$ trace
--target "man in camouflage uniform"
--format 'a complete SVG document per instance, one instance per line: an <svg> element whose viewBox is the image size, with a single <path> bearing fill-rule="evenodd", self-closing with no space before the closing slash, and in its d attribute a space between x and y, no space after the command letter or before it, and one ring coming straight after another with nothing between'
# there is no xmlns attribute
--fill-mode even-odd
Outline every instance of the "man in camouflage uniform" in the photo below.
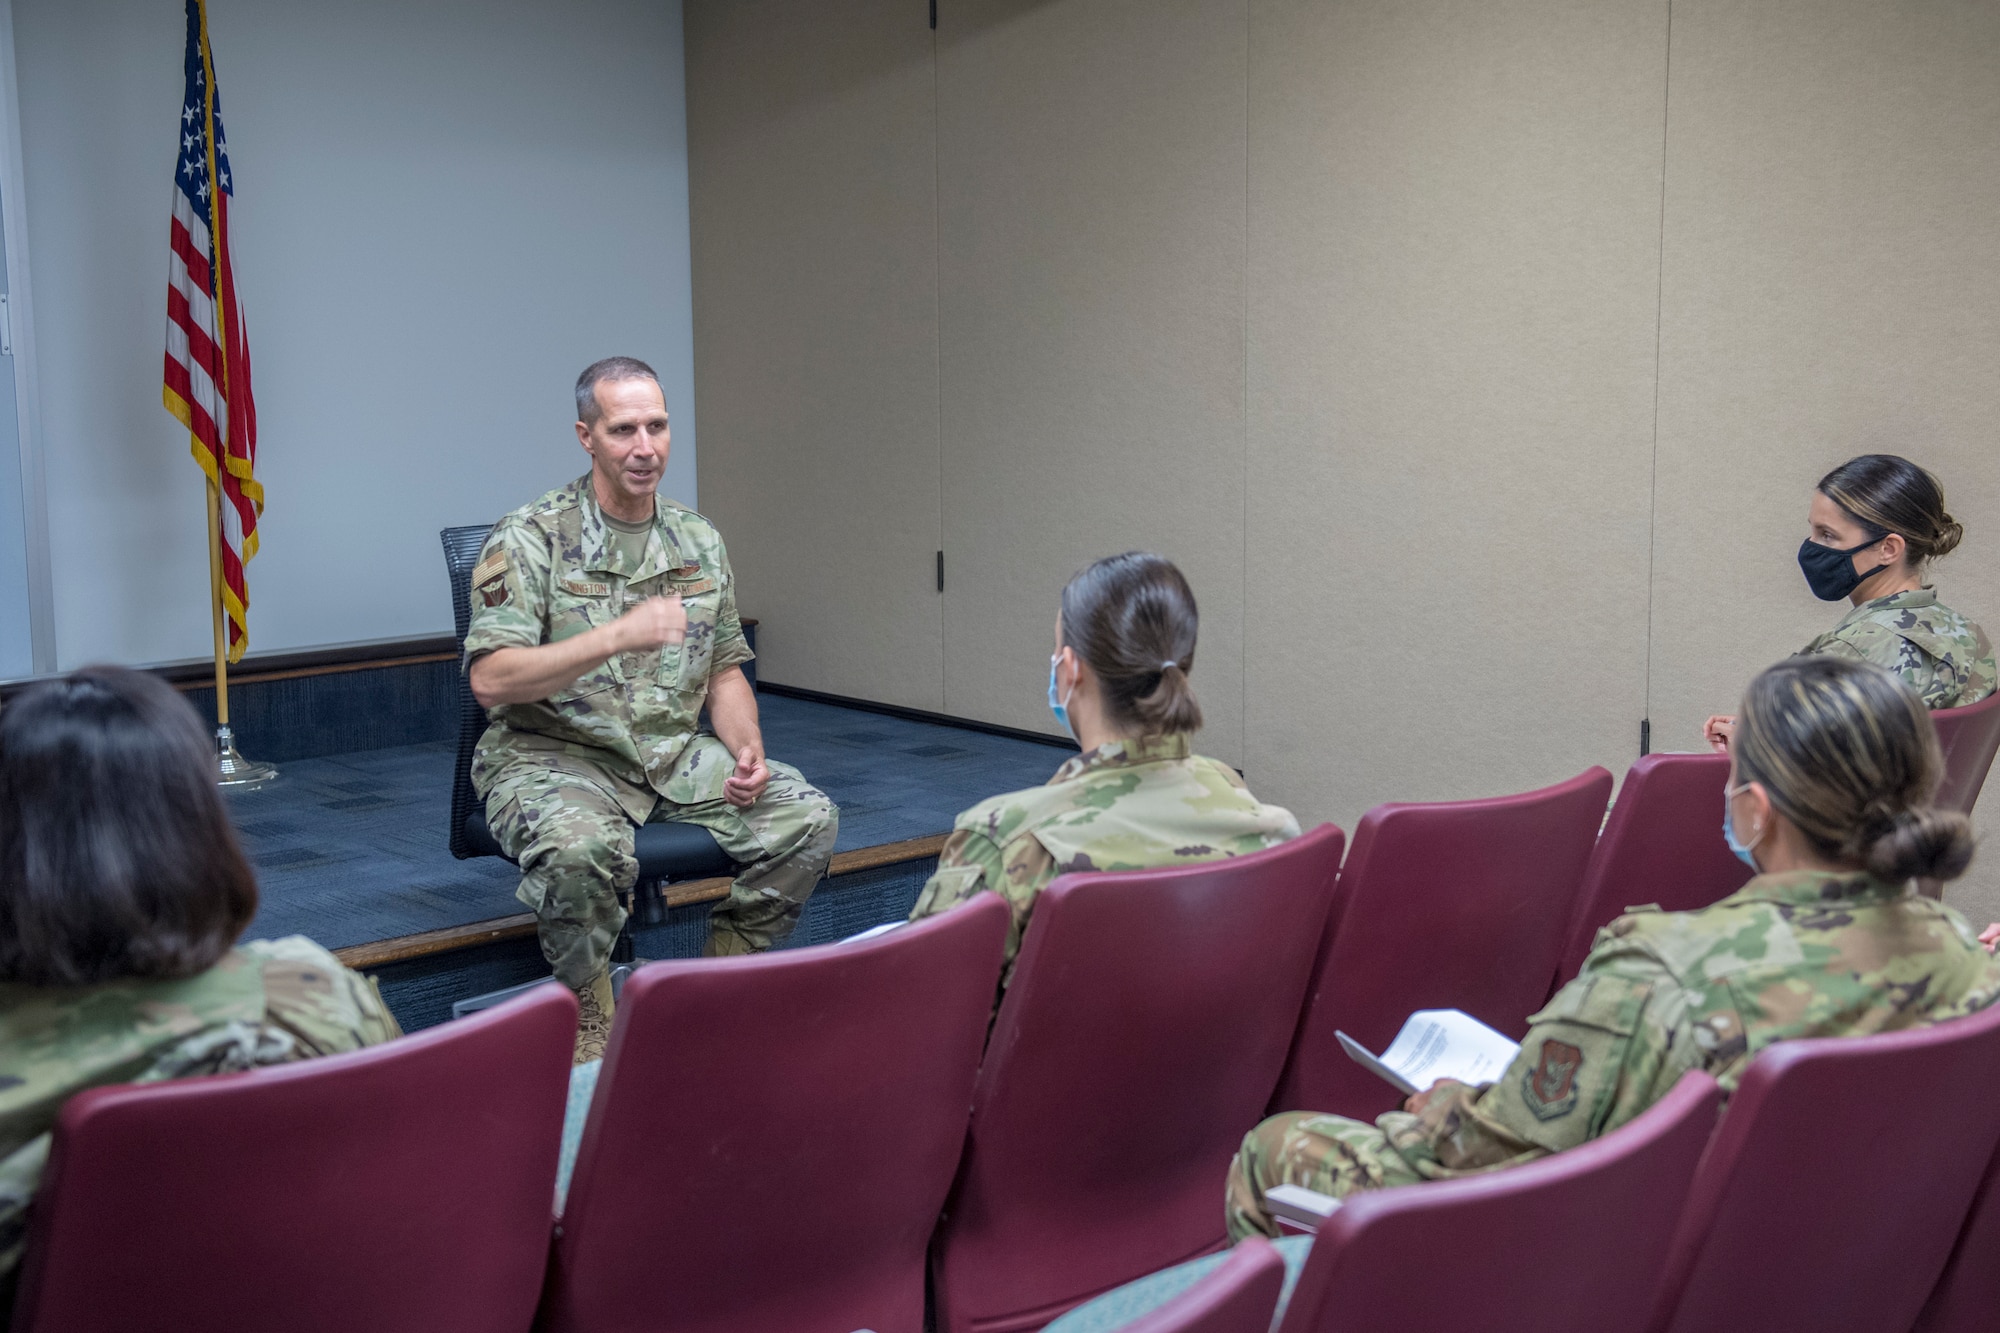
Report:
<svg viewBox="0 0 2000 1333"><path fill-rule="evenodd" d="M958 816L937 868L911 913L911 921L951 909L987 889L1000 893L1012 907L1002 986L1007 985L1036 897L1057 876L1065 872L1144 869L1214 860L1261 850L1297 836L1300 828L1288 810L1258 803L1237 774L1224 763L1192 754L1188 735L1173 735L1109 741L1066 762L1044 787L992 797Z"/></svg>
<svg viewBox="0 0 2000 1333"><path fill-rule="evenodd" d="M1955 911L1862 874L1807 870L1761 875L1718 905L1685 914L1638 908L1605 927L1579 976L1534 1017L1519 1054L1498 1082L1474 1088L1447 1079L1371 1125L1333 1115L1294 1111L1267 1119L1248 1135L1229 1172L1226 1211L1231 1237L1280 1234L1263 1200L1266 1189L1287 1182L1335 1196L1512 1166L1580 1144L1624 1124L1665 1095L1688 1069L1705 1069L1730 1093L1755 1055L1775 1040L1863 1034L1915 1027L1976 1010L2000 997L2000 969Z"/></svg>
<svg viewBox="0 0 2000 1333"><path fill-rule="evenodd" d="M1800 655L1833 655L1875 663L1901 678L1932 710L1962 707L1987 697L1996 689L1996 663L1992 645L1979 625L1940 602L1931 588L1916 588L1861 602L1833 628L1801 649Z"/></svg>
<svg viewBox="0 0 2000 1333"><path fill-rule="evenodd" d="M578 438L593 462L589 474L502 518L488 539L473 574L472 613L464 654L471 688L492 715L471 769L495 838L524 871L517 896L538 915L541 946L557 977L580 994L579 1062L601 1055L612 1008L607 959L626 914L618 897L635 883L634 830L649 820L705 826L740 867L730 898L711 914L710 955L764 950L789 935L830 859L837 830L837 809L793 768L765 760L754 694L740 667L751 658L738 617L731 572L721 537L701 515L656 494L671 445L667 413L657 379L644 363L617 357L587 368L578 383ZM715 734L697 730L706 704Z"/></svg>
<svg viewBox="0 0 2000 1333"><path fill-rule="evenodd" d="M47 1158L57 1114L70 1097L91 1087L236 1071L360 1049L401 1035L371 980L351 972L312 941L297 936L239 946L197 977L171 981L125 979L81 988L0 984L0 1327L4 1327L24 1244L28 1209Z"/></svg>

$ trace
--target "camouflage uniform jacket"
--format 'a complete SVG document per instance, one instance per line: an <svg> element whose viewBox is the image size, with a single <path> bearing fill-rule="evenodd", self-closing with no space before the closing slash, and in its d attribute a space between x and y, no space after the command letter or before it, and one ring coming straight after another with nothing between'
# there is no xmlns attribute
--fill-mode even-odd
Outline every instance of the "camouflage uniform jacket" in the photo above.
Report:
<svg viewBox="0 0 2000 1333"><path fill-rule="evenodd" d="M1008 981L1036 896L1059 874L1076 871L1141 869L1212 860L1261 850L1299 835L1298 823L1286 809L1258 803L1234 770L1217 761L1192 754L1186 734L1109 742L1066 762L1045 786L990 798L961 814L911 915L912 921L951 909L987 888L1004 895L1013 910L1006 951Z"/></svg>
<svg viewBox="0 0 2000 1333"><path fill-rule="evenodd" d="M1534 1017L1519 1054L1499 1081L1477 1088L1442 1080L1420 1113L1392 1112L1377 1120L1391 1147L1420 1175L1432 1178L1514 1164L1571 1147L1623 1125L1658 1100L1690 1069L1704 1069L1731 1093L1752 1059L1769 1044L1785 1039L1868 1034L1919 1026L1980 1009L2000 996L2000 969L1956 910L1860 874L1796 872L1762 876L1708 909L1678 914L1638 908L1601 930L1580 974Z"/></svg>
<svg viewBox="0 0 2000 1333"><path fill-rule="evenodd" d="M71 989L0 983L0 1288L5 1288L22 1255L29 1205L45 1162L58 1112L70 1096L93 1087L234 1071L358 1049L397 1037L401 1031L370 980L348 970L326 951L302 936L240 945L199 976L177 981L122 980ZM0 1326L4 1326L5 1300L0 1296Z"/></svg>
<svg viewBox="0 0 2000 1333"><path fill-rule="evenodd" d="M696 732L711 676L752 659L735 604L733 580L721 537L706 518L662 496L656 497L653 536L637 566L628 568L612 542L588 474L499 520L473 573L465 664L494 649L556 642L610 622L647 597L679 593L687 613L686 641L657 650L618 654L545 701L497 707L476 751L471 778L483 798L500 768L526 757L607 787L634 823L645 823L659 796L684 804L719 797L726 772L709 763L701 772L677 772L677 763Z"/></svg>
<svg viewBox="0 0 2000 1333"><path fill-rule="evenodd" d="M1939 603L1933 590L1926 588L1875 599L1856 606L1831 630L1806 645L1799 655L1831 654L1874 663L1897 675L1934 711L1972 704L1995 692L1996 666L1993 648L1982 628L1965 616Z"/></svg>

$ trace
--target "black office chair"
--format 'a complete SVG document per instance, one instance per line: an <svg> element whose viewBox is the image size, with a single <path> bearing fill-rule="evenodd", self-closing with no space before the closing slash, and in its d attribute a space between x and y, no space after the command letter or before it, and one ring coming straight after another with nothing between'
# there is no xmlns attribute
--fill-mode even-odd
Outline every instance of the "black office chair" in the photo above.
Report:
<svg viewBox="0 0 2000 1333"><path fill-rule="evenodd" d="M631 932L632 924L653 925L665 919L666 907L662 891L669 883L736 873L734 863L708 830L696 825L657 821L638 827L635 838L638 877L628 909L628 921L613 948L613 963L628 965L636 961ZM506 856L487 826L483 803L472 786L470 770L477 742L489 723L485 711L473 695L462 671L457 682L459 734L451 797L449 845L454 857ZM470 576L492 524L445 528L440 533L451 585L456 639L462 656L470 618Z"/></svg>

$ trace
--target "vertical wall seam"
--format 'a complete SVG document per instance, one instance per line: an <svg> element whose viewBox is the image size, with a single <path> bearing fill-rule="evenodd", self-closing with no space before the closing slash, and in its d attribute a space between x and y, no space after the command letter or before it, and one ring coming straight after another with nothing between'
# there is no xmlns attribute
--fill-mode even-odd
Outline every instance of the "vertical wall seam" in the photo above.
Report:
<svg viewBox="0 0 2000 1333"><path fill-rule="evenodd" d="M945 446L942 411L942 323L941 170L941 107L939 71L939 42L936 9L934 3L931 12L931 37L933 77L933 267L934 321L934 391L938 455L939 515L937 529L937 550L945 552ZM941 587L936 595L939 630L939 680L938 711L946 712L946 626L945 594Z"/></svg>
<svg viewBox="0 0 2000 1333"><path fill-rule="evenodd" d="M1651 673L1653 662L1653 632L1656 612L1658 485L1664 308L1664 263L1671 80L1672 0L1666 0L1665 56L1663 66L1662 143L1660 161L1659 223L1656 280L1655 372L1652 439L1650 466L1646 618L1643 717L1649 719L1652 710Z"/></svg>

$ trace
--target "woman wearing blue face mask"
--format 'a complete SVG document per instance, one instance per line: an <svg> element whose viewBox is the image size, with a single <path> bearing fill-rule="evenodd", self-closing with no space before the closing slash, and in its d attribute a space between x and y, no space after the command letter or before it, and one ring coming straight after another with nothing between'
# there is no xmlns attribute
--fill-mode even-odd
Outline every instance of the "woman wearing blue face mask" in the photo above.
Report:
<svg viewBox="0 0 2000 1333"><path fill-rule="evenodd" d="M1132 552L1098 561L1076 575L1062 592L1047 689L1051 713L1083 750L1041 787L989 798L959 816L935 872L916 903L911 920L948 910L989 889L1011 903L1013 920L1007 944L1007 979L1036 899L1046 885L1065 870L1133 870L1211 860L1260 850L1298 835L1298 824L1285 809L1258 803L1231 767L1193 753L1190 739L1203 720L1191 684L1198 619L1193 594L1179 570L1162 556Z"/></svg>
<svg viewBox="0 0 2000 1333"><path fill-rule="evenodd" d="M1875 663L1899 677L1933 710L1972 704L1995 691L1996 667L1992 646L1978 623L1942 604L1926 581L1929 562L1956 548L1963 530L1945 509L1943 489L1933 475L1898 455L1863 455L1822 477L1811 503L1808 535L1798 557L1809 588L1824 601L1848 600L1853 608L1837 625L1805 646L1800 655L1830 655ZM1708 718L1704 733L1714 748L1724 752L1735 719L1726 715Z"/></svg>

